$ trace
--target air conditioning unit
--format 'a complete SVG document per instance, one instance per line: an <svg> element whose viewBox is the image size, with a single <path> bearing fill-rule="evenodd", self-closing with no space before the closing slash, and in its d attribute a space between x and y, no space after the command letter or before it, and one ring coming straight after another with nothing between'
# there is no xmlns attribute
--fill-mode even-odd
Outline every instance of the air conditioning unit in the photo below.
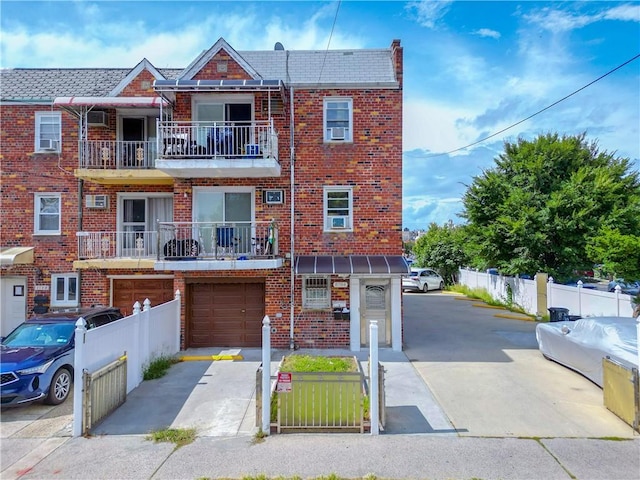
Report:
<svg viewBox="0 0 640 480"><path fill-rule="evenodd" d="M108 117L107 112L101 111L91 111L87 113L87 124L90 126L97 126L106 127L108 124Z"/></svg>
<svg viewBox="0 0 640 480"><path fill-rule="evenodd" d="M108 208L108 195L86 195L85 204L87 208L98 209L104 209Z"/></svg>
<svg viewBox="0 0 640 480"><path fill-rule="evenodd" d="M58 146L58 141L53 139L40 139L40 149L43 150L57 150Z"/></svg>
<svg viewBox="0 0 640 480"><path fill-rule="evenodd" d="M331 228L334 229L344 229L348 227L348 217L346 216L332 216L331 219Z"/></svg>
<svg viewBox="0 0 640 480"><path fill-rule="evenodd" d="M330 130L330 139L333 140L345 140L346 128L344 127L331 127Z"/></svg>

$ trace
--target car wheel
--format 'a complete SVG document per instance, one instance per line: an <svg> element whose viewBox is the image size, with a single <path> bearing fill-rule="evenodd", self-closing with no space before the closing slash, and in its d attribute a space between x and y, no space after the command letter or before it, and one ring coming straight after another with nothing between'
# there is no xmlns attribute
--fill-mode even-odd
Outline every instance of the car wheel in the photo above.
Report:
<svg viewBox="0 0 640 480"><path fill-rule="evenodd" d="M51 382L48 395L45 401L46 404L53 405L57 405L63 403L67 398L70 392L72 380L69 370L62 368L55 373Z"/></svg>
<svg viewBox="0 0 640 480"><path fill-rule="evenodd" d="M444 288L444 283L441 281L439 285L439 290L443 290Z"/></svg>
<svg viewBox="0 0 640 480"><path fill-rule="evenodd" d="M429 284L425 283L422 288L422 292L425 293L429 292L428 291L428 285Z"/></svg>

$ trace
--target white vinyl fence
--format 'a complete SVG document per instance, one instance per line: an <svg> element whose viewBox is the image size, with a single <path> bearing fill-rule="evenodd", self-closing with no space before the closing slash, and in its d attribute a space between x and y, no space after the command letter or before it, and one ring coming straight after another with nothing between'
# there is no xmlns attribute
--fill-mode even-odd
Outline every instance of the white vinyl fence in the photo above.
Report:
<svg viewBox="0 0 640 480"><path fill-rule="evenodd" d="M553 279L549 277L549 281L539 282L539 279L529 280L485 273L465 269L461 269L459 273L459 283L468 287L485 289L494 299L507 302L510 296L513 304L520 306L528 313L534 315L541 315L548 314L548 307L560 307L569 309L569 314L584 316L616 316L631 317L633 312L632 296L618 292L607 292L557 284L553 283Z"/></svg>
<svg viewBox="0 0 640 480"><path fill-rule="evenodd" d="M73 436L80 436L82 429L83 407L82 399L83 387L82 377L84 372L92 373L125 356L127 361L127 376L126 393L130 392L142 382L144 368L157 358L176 354L180 348L180 309L181 301L180 292L177 291L174 300L151 308L148 298L144 304L144 308L140 312L140 304L136 301L133 314L117 321L87 331L82 324L76 324L74 368L74 407Z"/></svg>

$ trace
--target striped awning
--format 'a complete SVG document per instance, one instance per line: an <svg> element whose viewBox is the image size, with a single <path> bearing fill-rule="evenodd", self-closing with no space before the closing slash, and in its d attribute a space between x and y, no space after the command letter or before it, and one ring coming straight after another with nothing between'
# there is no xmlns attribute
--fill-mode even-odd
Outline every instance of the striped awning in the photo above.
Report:
<svg viewBox="0 0 640 480"><path fill-rule="evenodd" d="M319 256L298 256L295 260L295 273L300 275L323 274L387 274L385 275L397 274L402 275L410 273L410 267L405 258L401 255L368 255L334 256L321 255Z"/></svg>

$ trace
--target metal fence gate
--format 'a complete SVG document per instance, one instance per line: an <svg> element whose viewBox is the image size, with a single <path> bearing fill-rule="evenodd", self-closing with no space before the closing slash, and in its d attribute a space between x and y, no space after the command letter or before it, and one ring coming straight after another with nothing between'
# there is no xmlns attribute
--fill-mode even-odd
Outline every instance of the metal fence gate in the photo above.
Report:
<svg viewBox="0 0 640 480"><path fill-rule="evenodd" d="M84 411L82 434L88 434L92 428L121 405L125 402L127 390L127 358L126 355L92 373L85 371L83 373L83 413Z"/></svg>

